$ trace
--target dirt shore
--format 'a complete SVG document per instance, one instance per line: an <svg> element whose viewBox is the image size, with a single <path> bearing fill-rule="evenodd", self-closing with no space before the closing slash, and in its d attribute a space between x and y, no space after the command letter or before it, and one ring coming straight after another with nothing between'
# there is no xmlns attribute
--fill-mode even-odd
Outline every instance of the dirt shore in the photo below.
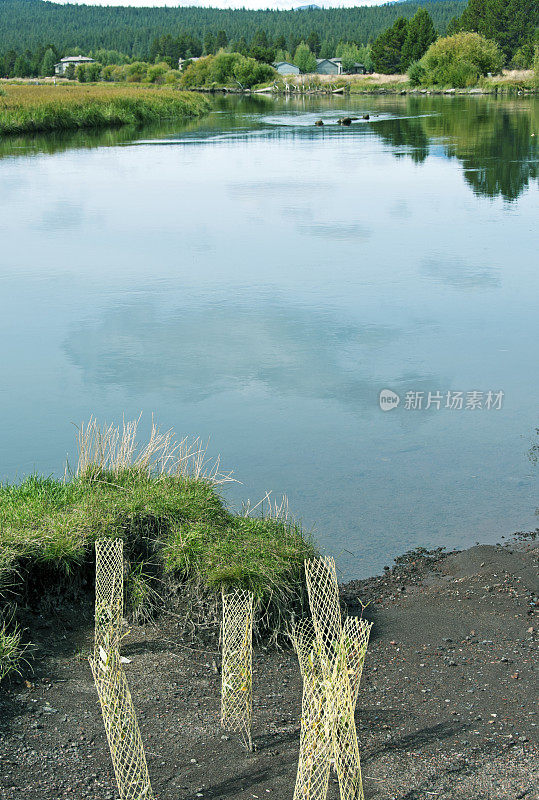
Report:
<svg viewBox="0 0 539 800"><path fill-rule="evenodd" d="M417 552L402 558L382 576L342 586L342 599L350 613L360 613L362 604L369 603L364 613L374 624L359 697L357 719L365 797L380 800L460 800L538 798L539 772L535 710L537 687L534 670L537 644L538 544L532 537L503 546L479 546L453 554ZM173 616L151 625L133 627L121 651L130 661L126 668L146 750L154 793L159 800L292 798L298 757L301 682L295 654L256 651L254 661L254 754L244 752L235 737L219 729L219 654L213 649L194 648L179 639ZM33 671L0 687L0 800L56 800L79 797L112 800L117 793L96 695L86 657L91 647L91 607L74 612L58 607L53 617L29 612L25 621L39 647ZM338 786L332 773L329 798L338 798Z"/></svg>

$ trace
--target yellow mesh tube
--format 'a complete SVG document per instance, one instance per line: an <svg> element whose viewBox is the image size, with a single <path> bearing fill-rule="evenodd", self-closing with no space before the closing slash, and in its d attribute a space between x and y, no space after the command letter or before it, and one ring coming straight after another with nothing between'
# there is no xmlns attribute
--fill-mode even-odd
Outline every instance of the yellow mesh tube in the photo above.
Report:
<svg viewBox="0 0 539 800"><path fill-rule="evenodd" d="M312 621L304 621L297 626L293 639L303 678L302 718L299 761L294 800L324 800L327 794L329 767L333 758L338 777L342 800L363 800L360 762L354 714L371 625L365 621L349 617L343 626L341 617L335 563L331 557L306 561L306 577Z"/></svg>
<svg viewBox="0 0 539 800"><path fill-rule="evenodd" d="M121 630L123 615L123 542L119 539L105 539L96 542L96 594L94 654L89 660L98 695L115 774L121 800L154 800L152 792L144 750L127 680L121 665L120 652Z"/></svg>
<svg viewBox="0 0 539 800"><path fill-rule="evenodd" d="M112 649L119 650L123 615L123 539L102 539L95 542L96 560L94 660L98 657L100 646L107 652Z"/></svg>
<svg viewBox="0 0 539 800"><path fill-rule="evenodd" d="M239 733L243 743L248 749L252 750L251 728L252 720L252 640L253 618L253 594L244 590L239 590L228 593L222 592L223 616L222 621L222 682L221 705L221 726L227 730Z"/></svg>

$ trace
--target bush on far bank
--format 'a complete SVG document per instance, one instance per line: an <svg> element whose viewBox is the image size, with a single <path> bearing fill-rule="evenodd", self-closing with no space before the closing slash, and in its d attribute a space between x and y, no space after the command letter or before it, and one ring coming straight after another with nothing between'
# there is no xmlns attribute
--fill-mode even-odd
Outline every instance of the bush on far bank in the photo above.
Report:
<svg viewBox="0 0 539 800"><path fill-rule="evenodd" d="M270 65L235 52L230 53L223 50L217 54L208 56L186 64L182 72L176 69L171 69L168 63L164 62L153 64L138 61L124 64L102 64L97 62L89 64L81 64L67 73L66 77L85 83L98 81L161 84L169 85L180 84L184 88L220 86L237 86L241 88L247 88L270 81L276 74L274 69Z"/></svg>
<svg viewBox="0 0 539 800"><path fill-rule="evenodd" d="M178 70L171 69L168 63L163 62L154 64L139 61L125 64L109 64L103 65L99 62L78 65L72 77L82 83L102 81L111 82L146 83L171 85L178 82L180 75ZM66 71L66 78L70 76Z"/></svg>
<svg viewBox="0 0 539 800"><path fill-rule="evenodd" d="M236 52L229 53L221 50L217 55L210 55L192 62L185 67L181 75L180 83L183 88L188 88L237 85L241 88L248 88L269 81L276 75L275 70L271 66Z"/></svg>
<svg viewBox="0 0 539 800"><path fill-rule="evenodd" d="M481 77L489 73L498 74L502 71L504 60L502 51L495 42L473 32L462 32L451 36L439 39L431 45L423 57L409 66L408 75L412 85L450 86L456 88L464 88L476 85Z"/></svg>

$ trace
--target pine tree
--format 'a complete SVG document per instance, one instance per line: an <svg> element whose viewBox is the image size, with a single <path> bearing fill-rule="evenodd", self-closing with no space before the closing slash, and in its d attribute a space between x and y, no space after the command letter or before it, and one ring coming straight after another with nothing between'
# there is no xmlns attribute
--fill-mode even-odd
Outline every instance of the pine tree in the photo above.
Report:
<svg viewBox="0 0 539 800"><path fill-rule="evenodd" d="M252 38L251 45L252 48L266 48L270 47L270 45L266 31L262 29L259 29Z"/></svg>
<svg viewBox="0 0 539 800"><path fill-rule="evenodd" d="M412 62L419 60L425 53L437 37L436 31L431 17L426 9L420 8L416 13L413 18L409 21L406 36L402 50L401 69L406 70Z"/></svg>
<svg viewBox="0 0 539 800"><path fill-rule="evenodd" d="M216 52L216 44L214 34L207 32L204 37L204 55L212 54Z"/></svg>
<svg viewBox="0 0 539 800"><path fill-rule="evenodd" d="M312 52L317 56L320 52L321 46L320 37L316 31L311 31L306 41L307 44Z"/></svg>
<svg viewBox="0 0 539 800"><path fill-rule="evenodd" d="M224 30L219 30L216 36L216 49L218 50L226 48L228 44L228 36Z"/></svg>
<svg viewBox="0 0 539 800"><path fill-rule="evenodd" d="M13 67L13 73L11 77L31 77L31 65L29 59L24 55L19 55L16 60Z"/></svg>
<svg viewBox="0 0 539 800"><path fill-rule="evenodd" d="M333 39L327 38L322 43L320 51L320 58L331 58L335 56L335 45Z"/></svg>
<svg viewBox="0 0 539 800"><path fill-rule="evenodd" d="M48 48L45 53L41 64L40 73L43 76L52 76L55 74L55 70L56 56L52 48Z"/></svg>
<svg viewBox="0 0 539 800"><path fill-rule="evenodd" d="M452 33L458 26L458 30L473 31L497 42L502 49L507 60L511 58L518 49L527 43L533 41L535 30L539 25L539 3L535 0L469 0L467 7L456 23L451 25Z"/></svg>
<svg viewBox="0 0 539 800"><path fill-rule="evenodd" d="M408 21L400 16L392 26L384 31L374 42L372 46L372 54L374 69L378 72L388 74L394 74L402 70L403 49L408 30Z"/></svg>

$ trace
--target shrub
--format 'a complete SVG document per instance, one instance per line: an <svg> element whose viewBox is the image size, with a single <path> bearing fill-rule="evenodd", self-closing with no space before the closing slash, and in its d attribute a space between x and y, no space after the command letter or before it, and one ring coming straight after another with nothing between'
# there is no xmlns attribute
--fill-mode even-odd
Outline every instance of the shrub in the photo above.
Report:
<svg viewBox="0 0 539 800"><path fill-rule="evenodd" d="M424 71L422 82L431 85L449 85L458 88L462 88L476 84L478 79L490 72L496 74L500 72L503 65L503 55L497 44L476 33L468 32L461 32L449 37L441 38L431 45L420 63Z"/></svg>
<svg viewBox="0 0 539 800"><path fill-rule="evenodd" d="M259 62L252 58L241 56L234 65L233 72L235 78L242 87L250 88L251 86L271 80L275 73L274 69L270 65Z"/></svg>
<svg viewBox="0 0 539 800"><path fill-rule="evenodd" d="M181 72L176 69L168 70L164 77L164 84L169 85L175 84L180 80L181 76Z"/></svg>
<svg viewBox="0 0 539 800"><path fill-rule="evenodd" d="M147 78L148 82L152 83L161 84L165 82L165 76L169 69L168 64L162 62L148 67L147 74Z"/></svg>
<svg viewBox="0 0 539 800"><path fill-rule="evenodd" d="M419 86L424 83L425 79L425 70L421 62L422 61L414 61L408 69L408 74L409 80L412 86Z"/></svg>
<svg viewBox="0 0 539 800"><path fill-rule="evenodd" d="M210 65L209 76L209 82L223 85L230 81L233 75L234 67L238 58L238 54L221 51L213 57Z"/></svg>
<svg viewBox="0 0 539 800"><path fill-rule="evenodd" d="M528 42L517 49L511 61L511 66L515 69L523 70L533 68L534 52L534 47L533 42Z"/></svg>
<svg viewBox="0 0 539 800"><path fill-rule="evenodd" d="M239 53L229 53L222 51L215 55L211 55L193 62L183 71L180 81L183 87L222 86L238 84L243 88L249 88L254 85L270 80L276 74L271 66L258 61L253 58L244 56Z"/></svg>
<svg viewBox="0 0 539 800"><path fill-rule="evenodd" d="M208 85L208 76L211 63L213 56L210 55L193 62L184 67L181 79L181 85L186 88L202 86Z"/></svg>
<svg viewBox="0 0 539 800"><path fill-rule="evenodd" d="M114 72L116 68L114 65L105 65L102 70L101 77L103 81L110 82L114 81Z"/></svg>
<svg viewBox="0 0 539 800"><path fill-rule="evenodd" d="M85 83L87 80L86 69L86 65L82 64L78 64L75 70L75 78L81 83Z"/></svg>
<svg viewBox="0 0 539 800"><path fill-rule="evenodd" d="M127 81L130 82L142 82L147 78L148 64L143 62L135 62L131 64L124 67Z"/></svg>
<svg viewBox="0 0 539 800"><path fill-rule="evenodd" d="M93 63L87 64L85 69L86 75L86 82L95 82L100 80L102 68L101 64L97 62Z"/></svg>

